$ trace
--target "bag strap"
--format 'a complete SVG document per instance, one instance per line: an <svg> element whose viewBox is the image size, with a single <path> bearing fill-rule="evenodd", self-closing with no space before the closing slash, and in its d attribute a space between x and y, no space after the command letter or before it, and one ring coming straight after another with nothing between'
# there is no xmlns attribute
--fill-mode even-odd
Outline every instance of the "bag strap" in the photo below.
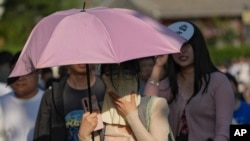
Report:
<svg viewBox="0 0 250 141"><path fill-rule="evenodd" d="M154 96L145 96L141 98L141 101L139 106L138 107L138 111L139 117L142 123L146 128L148 130L149 130L150 122L150 113L153 102L153 100ZM175 139L171 129L169 125L169 128L168 141L175 141Z"/></svg>
<svg viewBox="0 0 250 141"><path fill-rule="evenodd" d="M106 124L104 122L104 126L100 131L100 141L104 141L105 139L105 134L106 128Z"/></svg>
<svg viewBox="0 0 250 141"><path fill-rule="evenodd" d="M145 96L141 98L141 101L138 107L138 111L139 117L142 123L146 128L148 130L149 130L150 122L150 113L149 113L151 109L152 105L153 97L151 96Z"/></svg>

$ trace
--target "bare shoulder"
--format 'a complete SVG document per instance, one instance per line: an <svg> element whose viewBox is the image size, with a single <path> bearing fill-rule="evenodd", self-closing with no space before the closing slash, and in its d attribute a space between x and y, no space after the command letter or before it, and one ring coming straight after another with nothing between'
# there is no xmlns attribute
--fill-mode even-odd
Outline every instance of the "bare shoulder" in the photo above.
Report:
<svg viewBox="0 0 250 141"><path fill-rule="evenodd" d="M168 114L169 109L168 104L166 99L161 97L155 96L153 96L152 99L153 99L152 102L152 110L157 110L166 109L166 110Z"/></svg>
<svg viewBox="0 0 250 141"><path fill-rule="evenodd" d="M167 102L165 98L157 96L152 96L154 103L166 103L167 105Z"/></svg>

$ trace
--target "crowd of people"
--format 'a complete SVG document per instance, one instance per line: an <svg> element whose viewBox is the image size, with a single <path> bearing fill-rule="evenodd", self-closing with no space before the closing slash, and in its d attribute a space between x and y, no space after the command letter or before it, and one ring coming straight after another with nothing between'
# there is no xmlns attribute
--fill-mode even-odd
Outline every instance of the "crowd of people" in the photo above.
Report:
<svg viewBox="0 0 250 141"><path fill-rule="evenodd" d="M198 141L229 141L229 129L231 124L250 124L250 62L242 61L223 68L215 66L211 60L205 40L199 28L191 22L185 21L170 24L168 28L182 36L186 41L183 45L179 53L141 58L136 59L116 64L75 64L59 67L59 77L55 77L52 68L47 68L36 70L26 75L17 77L15 81L8 81L8 75L15 66L20 53L12 54L6 51L0 52L0 141L89 141L93 140L98 141ZM89 99L92 103L91 107L89 104ZM91 98L88 97L91 92Z"/></svg>

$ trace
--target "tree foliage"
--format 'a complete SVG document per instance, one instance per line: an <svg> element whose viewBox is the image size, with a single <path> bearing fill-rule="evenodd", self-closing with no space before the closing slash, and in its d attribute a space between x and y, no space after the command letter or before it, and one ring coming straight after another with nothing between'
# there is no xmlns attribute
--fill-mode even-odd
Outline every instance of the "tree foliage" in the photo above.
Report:
<svg viewBox="0 0 250 141"><path fill-rule="evenodd" d="M5 11L0 21L0 39L5 43L1 46L14 46L12 45L22 46L18 48L21 48L23 46L35 24L44 17L56 11L74 8L82 8L83 2L83 0L49 0L51 1L43 0L5 0L4 4L3 5L5 9Z"/></svg>

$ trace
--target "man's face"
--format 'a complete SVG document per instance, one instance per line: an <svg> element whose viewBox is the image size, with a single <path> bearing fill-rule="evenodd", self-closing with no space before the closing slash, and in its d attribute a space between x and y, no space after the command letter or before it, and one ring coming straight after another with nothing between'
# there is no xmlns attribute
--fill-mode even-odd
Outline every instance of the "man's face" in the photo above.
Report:
<svg viewBox="0 0 250 141"><path fill-rule="evenodd" d="M37 90L38 80L38 72L32 72L32 73L22 76L20 76L20 78L18 80L11 84L12 89L14 90L17 97L22 98L26 97L31 94L35 91Z"/></svg>
<svg viewBox="0 0 250 141"><path fill-rule="evenodd" d="M73 74L71 73L76 74L86 74L86 64L73 64L75 65L70 65L69 68L68 67L70 73Z"/></svg>

